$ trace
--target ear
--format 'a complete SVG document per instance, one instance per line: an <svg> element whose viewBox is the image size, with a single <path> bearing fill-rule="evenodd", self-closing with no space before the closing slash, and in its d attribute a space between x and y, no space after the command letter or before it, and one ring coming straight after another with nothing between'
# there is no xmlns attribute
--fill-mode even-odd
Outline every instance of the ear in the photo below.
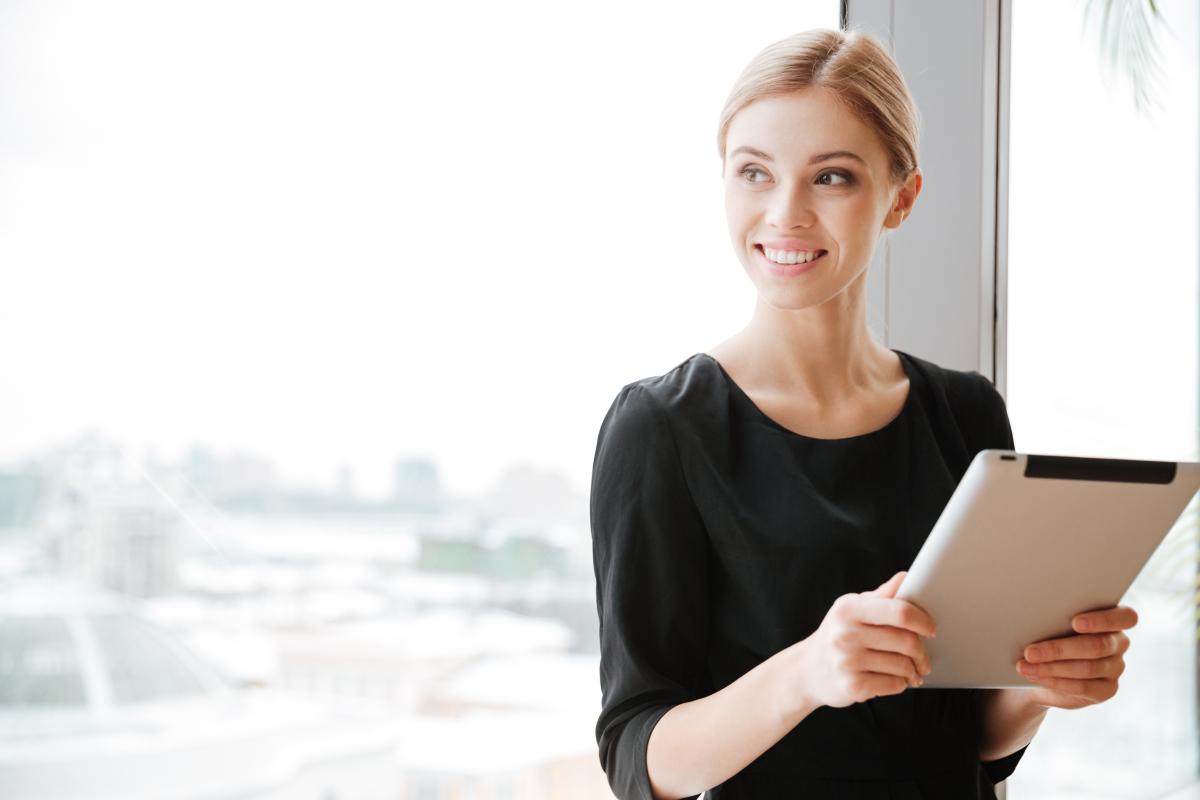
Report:
<svg viewBox="0 0 1200 800"><path fill-rule="evenodd" d="M906 180L897 191L892 207L885 222L885 228L898 228L907 219L911 216L916 199L921 191L923 179L919 166L911 172Z"/></svg>

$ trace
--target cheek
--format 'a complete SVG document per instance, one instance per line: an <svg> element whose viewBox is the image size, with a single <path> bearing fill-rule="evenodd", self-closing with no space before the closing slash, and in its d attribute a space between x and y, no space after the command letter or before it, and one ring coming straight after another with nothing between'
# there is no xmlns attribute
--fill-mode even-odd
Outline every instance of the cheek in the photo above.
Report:
<svg viewBox="0 0 1200 800"><path fill-rule="evenodd" d="M735 186L726 192L725 201L728 208L737 210L744 215L759 215L770 212L777 199L773 189L766 188L755 191Z"/></svg>
<svg viewBox="0 0 1200 800"><path fill-rule="evenodd" d="M724 196L726 209L731 212L735 209L744 206L745 202L744 194L733 190L731 187L727 187Z"/></svg>
<svg viewBox="0 0 1200 800"><path fill-rule="evenodd" d="M878 209L868 198L862 201L842 204L835 208L831 208L826 217L825 221L833 235L846 246L857 246L865 244L871 240L873 224L877 220L881 226L883 217L878 217Z"/></svg>

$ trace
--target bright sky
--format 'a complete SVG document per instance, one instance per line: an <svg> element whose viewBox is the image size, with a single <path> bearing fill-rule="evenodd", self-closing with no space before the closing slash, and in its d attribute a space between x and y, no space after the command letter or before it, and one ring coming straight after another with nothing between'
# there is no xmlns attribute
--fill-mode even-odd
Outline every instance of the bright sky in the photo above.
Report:
<svg viewBox="0 0 1200 800"><path fill-rule="evenodd" d="M753 291L728 243L714 132L725 96L744 63L765 44L807 27L836 27L838 2L725 4L623 2L596 7L557 2L422 4L379 2L30 2L0 5L0 370L4 370L2 460L21 457L89 426L167 458L196 442L271 456L286 476L332 486L339 464L353 464L359 489L377 494L389 489L394 457L432 455L451 491L480 491L516 462L563 471L585 491L600 420L621 384L664 370L740 328L752 309Z"/></svg>
<svg viewBox="0 0 1200 800"><path fill-rule="evenodd" d="M601 418L621 384L668 368L739 330L751 312L754 292L728 242L715 141L718 113L736 74L759 48L796 30L837 26L838 0L745 4L608 3L600 14L558 2L456 5L373 2L64 2L0 5L0 352L3 461L23 456L90 426L160 457L177 456L193 443L266 455L290 478L332 486L340 464L352 464L361 491L384 493L397 456L432 455L452 492L482 492L515 463L561 470L584 492ZM1154 434L1192 449L1177 433L1195 415L1196 165L1195 4L1160 3L1175 30L1161 88L1174 116L1147 123L1101 87L1094 42L1083 39L1080 7L1017 6L1010 203L1010 406L1019 446L1041 452L1132 449ZM1058 48L1068 55L1050 62L1033 56ZM1063 86L1080 102L1063 113ZM1160 364L1177 376L1166 393Z"/></svg>

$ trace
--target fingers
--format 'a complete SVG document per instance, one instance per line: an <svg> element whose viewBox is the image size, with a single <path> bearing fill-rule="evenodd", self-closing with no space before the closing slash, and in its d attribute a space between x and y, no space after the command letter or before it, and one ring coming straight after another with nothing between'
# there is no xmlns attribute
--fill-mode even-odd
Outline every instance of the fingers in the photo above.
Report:
<svg viewBox="0 0 1200 800"><path fill-rule="evenodd" d="M1129 647L1130 640L1123 632L1088 635L1076 635L1034 643L1026 647L1023 655L1025 660L1034 663L1072 659L1096 659L1124 653Z"/></svg>
<svg viewBox="0 0 1200 800"><path fill-rule="evenodd" d="M1120 677L1125 667L1123 656L1130 643L1128 636L1121 632L1073 636L1039 642L1026 648L1026 658L1018 660L1015 668L1030 681L1060 694L1076 698L1088 704L1104 702L1116 694ZM1062 707L1079 707L1072 704Z"/></svg>
<svg viewBox="0 0 1200 800"><path fill-rule="evenodd" d="M914 604L906 601L873 596L862 596L856 606L859 620L872 625L886 625L913 631L920 636L934 636L936 632L936 624L928 613Z"/></svg>
<svg viewBox="0 0 1200 800"><path fill-rule="evenodd" d="M870 649L866 649L857 652L848 658L848 666L856 672L874 672L903 678L909 686L919 686L923 681L923 677L916 668L912 660L908 656L894 652L888 652Z"/></svg>
<svg viewBox="0 0 1200 800"><path fill-rule="evenodd" d="M1017 662L1017 670L1027 677L1050 677L1069 678L1085 680L1103 678L1117 678L1123 673L1125 666L1123 659L1115 657L1091 660L1069 660L1044 663L1030 663L1023 659Z"/></svg>
<svg viewBox="0 0 1200 800"><path fill-rule="evenodd" d="M896 653L910 660L920 675L927 675L931 670L931 661L919 636L911 631L889 626L881 626L866 624L860 627L861 644L866 648Z"/></svg>
<svg viewBox="0 0 1200 800"><path fill-rule="evenodd" d="M1132 608L1125 606L1119 606L1114 608L1078 614L1072 620L1073 629L1081 633L1120 631L1130 629L1138 623L1138 615Z"/></svg>
<svg viewBox="0 0 1200 800"><path fill-rule="evenodd" d="M1116 678L1093 679L1080 679L1046 676L1029 676L1029 680L1056 692L1084 699L1089 703L1100 703L1112 698L1118 692L1118 682Z"/></svg>

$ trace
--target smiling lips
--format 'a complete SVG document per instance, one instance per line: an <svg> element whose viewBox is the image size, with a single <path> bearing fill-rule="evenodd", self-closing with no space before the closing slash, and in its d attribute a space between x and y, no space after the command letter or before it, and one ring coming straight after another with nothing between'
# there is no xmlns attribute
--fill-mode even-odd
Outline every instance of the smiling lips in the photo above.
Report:
<svg viewBox="0 0 1200 800"><path fill-rule="evenodd" d="M801 259L794 250L789 254L785 251L784 255L794 259L789 261L779 261L773 260L772 256L778 256L775 250L768 251L760 246L756 246L755 251L769 272L776 275L789 277L802 274L815 268L827 251L818 250L815 255L807 254Z"/></svg>
<svg viewBox="0 0 1200 800"><path fill-rule="evenodd" d="M756 244L756 249L764 255L766 259L777 264L790 265L814 261L828 251L812 246L804 248L775 248L770 245Z"/></svg>

